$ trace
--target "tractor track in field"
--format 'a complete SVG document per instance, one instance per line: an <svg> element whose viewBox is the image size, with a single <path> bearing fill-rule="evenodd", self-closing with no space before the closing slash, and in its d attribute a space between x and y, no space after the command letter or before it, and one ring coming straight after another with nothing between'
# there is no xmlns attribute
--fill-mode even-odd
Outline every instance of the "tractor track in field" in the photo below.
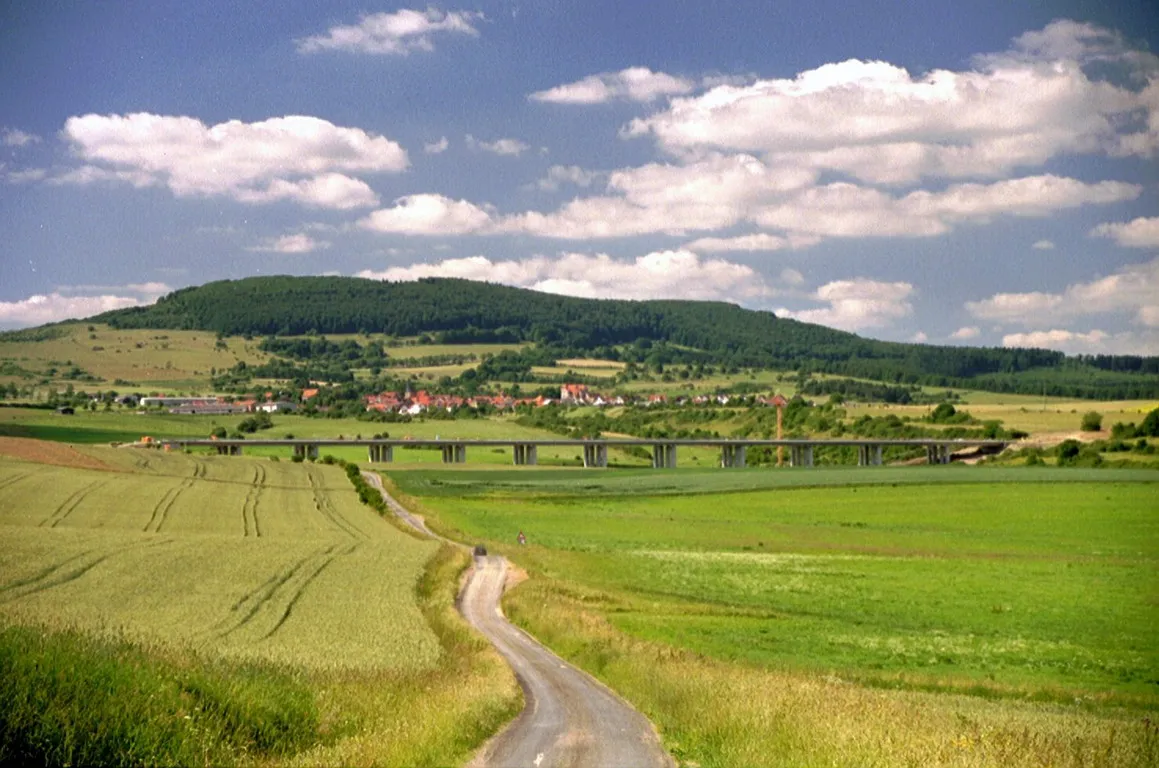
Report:
<svg viewBox="0 0 1159 768"><path fill-rule="evenodd" d="M22 598L76 581L101 564L118 555L137 548L145 549L172 543L173 539L137 542L108 551L88 550L46 568L33 576L20 579L0 587L0 603L11 602ZM78 567L68 570L64 569L79 561Z"/></svg>
<svg viewBox="0 0 1159 768"><path fill-rule="evenodd" d="M511 724L485 744L470 764L474 768L496 768L510 766L532 766L536 768L574 768L584 766L660 766L671 768L675 763L664 750L651 723L608 687L561 659L503 616L499 603L507 581L507 561L501 556L475 556L474 564L459 595L458 609L467 621L484 635L510 665L525 694L525 708ZM363 477L380 492L392 512L417 530L451 545L464 546L433 534L424 523L387 494L377 473L363 472Z"/></svg>
<svg viewBox="0 0 1159 768"><path fill-rule="evenodd" d="M274 574L257 588L236 601L230 609L231 613L244 612L239 618L222 620L211 633L220 638L224 638L246 628L268 607L272 607L277 615L278 604L285 600L278 619L270 629L261 635L261 639L267 639L276 633L287 621L296 605L314 581L339 557L351 554L361 545L357 544L333 544L299 559L286 569Z"/></svg>
<svg viewBox="0 0 1159 768"><path fill-rule="evenodd" d="M289 618L295 606L315 580L339 557L350 555L361 545L358 544L350 544L341 551L330 555L313 570L300 584L288 602L280 618L276 623L261 639L267 639L274 635L285 623Z"/></svg>
<svg viewBox="0 0 1159 768"><path fill-rule="evenodd" d="M180 496L194 484L194 478L185 478L179 484L168 489L152 511L150 519L142 530L146 532L158 533L166 521L169 512Z"/></svg>
<svg viewBox="0 0 1159 768"><path fill-rule="evenodd" d="M33 474L32 472L27 472L15 475L0 481L0 490L1 490L17 483Z"/></svg>
<svg viewBox="0 0 1159 768"><path fill-rule="evenodd" d="M315 509L336 528L352 538L361 539L368 539L369 535L350 522L335 509L321 482L312 468L307 470L307 476L312 490Z"/></svg>
<svg viewBox="0 0 1159 768"><path fill-rule="evenodd" d="M254 477L250 484L242 509L243 523L243 536L248 537L261 537L262 533L257 512L266 479L266 469L259 464L254 464Z"/></svg>
<svg viewBox="0 0 1159 768"><path fill-rule="evenodd" d="M180 496L195 484L198 479L204 478L207 466L202 462L196 462L192 476L185 478L177 485L170 488L162 497L152 511L150 519L143 528L143 532L159 533L161 529L167 520L170 511Z"/></svg>
<svg viewBox="0 0 1159 768"><path fill-rule="evenodd" d="M71 495L40 523L40 527L48 527L55 528L73 512L84 500L90 493L107 484L108 481L94 481Z"/></svg>

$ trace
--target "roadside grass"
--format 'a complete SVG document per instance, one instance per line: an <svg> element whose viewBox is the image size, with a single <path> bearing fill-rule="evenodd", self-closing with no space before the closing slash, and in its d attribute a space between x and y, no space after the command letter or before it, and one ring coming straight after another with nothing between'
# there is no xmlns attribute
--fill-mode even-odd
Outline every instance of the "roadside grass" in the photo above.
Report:
<svg viewBox="0 0 1159 768"><path fill-rule="evenodd" d="M53 632L36 628L8 626L0 629L0 733L0 764L110 765L235 763L284 757L323 739L323 727L311 689L292 671L270 666L240 666L161 651L150 651L124 641L95 638L76 631Z"/></svg>
<svg viewBox="0 0 1159 768"><path fill-rule="evenodd" d="M11 702L1 754L43 763L246 763L444 765L461 762L519 708L520 690L501 658L453 612L459 576L470 560L464 553L403 533L362 504L339 467L235 458L190 456L151 450L86 447L114 471L99 471L0 458L0 652L5 702Z"/></svg>
<svg viewBox="0 0 1159 768"><path fill-rule="evenodd" d="M644 641L611 625L600 594L548 583L537 576L511 592L503 604L511 618L564 656L615 688L656 724L667 748L684 767L833 765L850 766L1115 766L1144 768L1159 762L1159 732L1153 718L1140 712L1009 699L996 701L966 688L967 694L884 689L855 684L838 672L807 673L723 660L673 644Z"/></svg>
<svg viewBox="0 0 1159 768"><path fill-rule="evenodd" d="M437 529L510 555L532 578L506 596L505 606L512 619L625 695L656 722L675 755L701 765L1006 765L1149 765L1159 754L1154 712L1159 708L1159 647L1156 642L1159 541L1154 472L1069 472L956 467L836 469L828 485L723 491L724 484L742 481L747 472L607 473L518 473L392 473L398 492ZM817 474L819 470L751 472L762 479ZM887 484L868 484L878 472L895 475ZM531 544L513 544L522 529Z"/></svg>
<svg viewBox="0 0 1159 768"><path fill-rule="evenodd" d="M522 709L522 693L513 675L496 651L466 624L454 608L460 579L471 560L464 551L444 545L430 561L418 586L418 600L424 616L440 641L441 653L438 667L415 675L388 671L373 675L326 677L315 682L319 700L325 702L332 717L350 719L356 724L345 737L332 743L322 743L295 756L291 764L307 766L386 765L434 767L461 764L487 739Z"/></svg>

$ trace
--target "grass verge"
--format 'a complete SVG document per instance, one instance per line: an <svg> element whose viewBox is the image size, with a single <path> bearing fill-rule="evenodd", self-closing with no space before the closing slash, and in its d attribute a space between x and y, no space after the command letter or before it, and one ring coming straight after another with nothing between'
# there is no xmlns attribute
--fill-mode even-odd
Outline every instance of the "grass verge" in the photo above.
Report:
<svg viewBox="0 0 1159 768"><path fill-rule="evenodd" d="M202 659L174 659L123 641L99 639L74 632L51 632L29 627L6 627L0 631L0 754L0 764L99 765L182 764L221 764L276 759L322 740L321 720L312 692L303 680L284 670L254 665L240 666Z"/></svg>
<svg viewBox="0 0 1159 768"><path fill-rule="evenodd" d="M606 596L580 586L533 577L507 595L503 605L510 618L556 651L621 693L656 724L668 749L683 765L704 767L833 765L852 766L1032 766L1141 768L1159 763L1159 723L1137 712L1102 709L1094 713L1078 707L1019 701L996 701L982 697L866 688L833 675L812 675L721 661L665 644L639 640L617 630L604 614Z"/></svg>

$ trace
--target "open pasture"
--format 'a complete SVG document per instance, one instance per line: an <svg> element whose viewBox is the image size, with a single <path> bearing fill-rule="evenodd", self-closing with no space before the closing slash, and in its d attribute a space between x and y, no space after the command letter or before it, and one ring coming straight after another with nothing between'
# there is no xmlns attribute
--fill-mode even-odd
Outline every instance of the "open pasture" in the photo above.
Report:
<svg viewBox="0 0 1159 768"><path fill-rule="evenodd" d="M208 386L211 369L225 370L242 360L250 364L264 362L269 356L257 349L258 341L234 337L219 341L211 331L194 331L133 329L114 329L102 324L66 323L58 326L59 336L39 341L0 341L0 362L10 361L24 369L40 373L56 367L61 374L71 365L64 365L66 361L106 381L106 388L118 379L134 382L135 386L117 385L118 391L148 390L162 386L193 388ZM48 378L62 381L57 375ZM28 382L11 379L23 385Z"/></svg>
<svg viewBox="0 0 1159 768"><path fill-rule="evenodd" d="M422 669L434 666L440 647L416 606L413 587L436 546L402 534L361 504L340 469L327 466L166 454L156 450L86 448L113 471L43 465L0 456L0 620L117 633L127 637L193 649L214 656L272 661L309 669Z"/></svg>
<svg viewBox="0 0 1159 768"><path fill-rule="evenodd" d="M624 693L653 717L679 754L703 764L1001 764L1148 765L1159 753L1143 717L1159 708L1159 591L1159 473L1051 469L1051 474L980 467L918 467L835 470L583 474L573 473L397 473L391 479L427 511L429 522L509 554L533 577L507 597L506 607L517 621ZM527 547L514 545L518 530L529 536ZM768 484L746 489L749 476ZM806 475L813 484L794 487Z"/></svg>

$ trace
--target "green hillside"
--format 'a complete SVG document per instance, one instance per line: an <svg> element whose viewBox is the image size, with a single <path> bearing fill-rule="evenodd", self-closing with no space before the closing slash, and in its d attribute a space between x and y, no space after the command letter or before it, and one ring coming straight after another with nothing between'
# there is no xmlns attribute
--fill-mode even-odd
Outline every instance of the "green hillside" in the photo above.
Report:
<svg viewBox="0 0 1159 768"><path fill-rule="evenodd" d="M112 311L94 318L113 327L210 331L228 335L292 336L305 334L382 333L398 336L429 334L432 341L452 343L529 341L558 353L618 360L648 359L663 363L697 363L824 372L892 382L1098 398L1159 397L1159 358L1118 356L1073 358L1048 350L949 347L878 341L721 302L592 300L451 278L395 283L356 278L274 276L215 282L174 292L151 306Z"/></svg>

